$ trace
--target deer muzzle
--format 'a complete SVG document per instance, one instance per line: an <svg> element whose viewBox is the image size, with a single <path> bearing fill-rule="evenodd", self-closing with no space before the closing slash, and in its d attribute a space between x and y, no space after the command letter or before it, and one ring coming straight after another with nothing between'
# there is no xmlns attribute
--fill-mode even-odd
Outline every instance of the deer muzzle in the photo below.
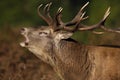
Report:
<svg viewBox="0 0 120 80"><path fill-rule="evenodd" d="M24 36L26 40L25 41L20 43L20 46L25 47L27 47L29 44L29 40L27 36L28 32L28 29L26 28L22 28L21 31L21 35L23 35Z"/></svg>

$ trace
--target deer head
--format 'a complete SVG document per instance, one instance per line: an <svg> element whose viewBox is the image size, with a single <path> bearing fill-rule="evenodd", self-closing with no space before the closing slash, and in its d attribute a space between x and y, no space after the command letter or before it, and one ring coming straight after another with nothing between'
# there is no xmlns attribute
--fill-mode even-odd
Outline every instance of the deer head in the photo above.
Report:
<svg viewBox="0 0 120 80"><path fill-rule="evenodd" d="M53 52L52 53L53 47L53 46L58 47L59 42L62 40L70 38L73 34L75 32L79 30L79 31L83 31L90 30L94 32L92 33L99 34L104 33L102 32L95 32L94 30L98 28L100 28L104 30L105 31L120 33L120 31L118 30L109 29L105 28L105 26L104 25L106 20L110 13L110 6L105 13L105 14L102 20L96 24L94 25L89 26L81 24L81 20L82 21L88 18L88 17L89 16L85 17L84 18L85 12L83 11L85 7L90 3L88 1L79 11L75 17L69 22L64 23L61 19L62 14L61 16L62 10L63 8L60 7L57 12L54 18L51 17L49 13L49 10L52 3L50 3L46 5L45 6L43 10L43 16L40 12L40 8L42 7L42 3L38 8L38 14L41 18L47 22L48 26L42 26L38 28L23 28L21 29L21 33L26 39L27 40L19 44L23 47L26 47L27 48L34 53L39 57L45 61L46 61L50 60L53 65L54 63L51 59L51 55ZM75 27L70 27L70 26L74 26Z"/></svg>

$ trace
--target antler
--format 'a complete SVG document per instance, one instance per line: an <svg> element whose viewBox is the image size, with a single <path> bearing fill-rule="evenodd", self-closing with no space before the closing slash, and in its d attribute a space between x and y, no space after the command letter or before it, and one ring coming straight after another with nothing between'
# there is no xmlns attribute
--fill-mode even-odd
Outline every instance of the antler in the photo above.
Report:
<svg viewBox="0 0 120 80"><path fill-rule="evenodd" d="M81 24L80 23L81 21L87 19L88 17L88 16L84 18L85 12L83 12L83 10L89 3L88 1L80 10L73 20L69 22L63 24L62 22L63 30L74 32L77 30L83 31L90 30L91 30L93 31L93 32L93 33L97 34L101 34L105 32L97 32L92 30L98 29L96 28L99 28L105 31L111 32L120 33L120 30L118 29L109 29L105 27L105 22L108 17L110 13L110 6L105 13L105 14L102 20L98 23L94 25L89 26ZM73 28L69 27L66 26L70 26L74 25L74 27Z"/></svg>
<svg viewBox="0 0 120 80"><path fill-rule="evenodd" d="M101 34L105 32L97 32L92 30L94 30L98 28L99 28L105 31L111 32L120 33L120 29L109 29L105 27L105 22L108 17L110 13L110 7L108 8L104 15L103 19L98 23L94 25L89 26L81 24L80 22L83 20L87 19L88 17L89 16L85 17L84 16L86 12L83 12L84 8L90 3L88 1L79 11L75 17L69 22L65 23L63 23L61 19L62 13L61 15L63 8L61 7L59 8L55 16L54 20L52 19L49 13L49 9L52 3L50 3L46 5L45 6L43 10L44 14L43 16L40 12L40 8L42 7L42 3L38 8L38 15L48 23L48 25L52 27L53 29L53 31L62 30L70 31L71 32L75 32L77 30L84 31L89 30L93 31L93 33L97 34ZM70 26L75 26L71 28L72 27L67 27Z"/></svg>
<svg viewBox="0 0 120 80"><path fill-rule="evenodd" d="M72 21L65 23L66 26L71 26L77 24L75 23L80 23L81 20L84 20L88 18L88 16L84 18L83 17L85 14L85 12L83 12L84 8L90 3L88 2L84 5L83 6L79 11L75 17L74 17Z"/></svg>
<svg viewBox="0 0 120 80"><path fill-rule="evenodd" d="M60 6L55 17L56 24L59 25L64 24L61 19L62 15L61 15L63 8L61 7Z"/></svg>
<svg viewBox="0 0 120 80"><path fill-rule="evenodd" d="M57 12L56 16L55 17L55 21L57 25L58 26L60 26L55 29L56 30L63 29L64 27L64 30L73 31L77 30L79 23L83 20L87 19L88 17L89 16L85 17L84 16L86 12L83 12L83 10L89 3L88 1L79 11L75 17L74 18L74 19L69 22L65 23L63 23L61 19L61 15L63 8L60 7ZM71 25L76 25L76 27L72 28L74 29L66 27L64 26L68 26L73 26ZM84 17L84 18L83 19L83 17Z"/></svg>
<svg viewBox="0 0 120 80"><path fill-rule="evenodd" d="M49 4L46 4L43 10L44 14L43 12L44 15L43 16L40 12L40 8L44 5L43 4L39 5L37 10L38 14L42 19L46 21L48 25L51 25L53 21L53 20L50 15L49 12L50 7L52 3L47 3Z"/></svg>
<svg viewBox="0 0 120 80"><path fill-rule="evenodd" d="M105 14L102 20L97 24L90 26L81 25L79 26L83 26L78 29L82 31L85 30L93 30L99 28L100 28L105 31L111 32L120 33L120 31L116 29L116 30L106 28L105 26L105 22L108 17L110 13L110 6L105 13ZM95 32L94 30L94 33L98 34L102 34L104 32Z"/></svg>

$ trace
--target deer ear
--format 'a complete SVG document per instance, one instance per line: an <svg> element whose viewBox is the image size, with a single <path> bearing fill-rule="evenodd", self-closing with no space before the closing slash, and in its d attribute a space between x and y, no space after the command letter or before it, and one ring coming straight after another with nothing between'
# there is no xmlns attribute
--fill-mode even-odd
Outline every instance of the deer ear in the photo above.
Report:
<svg viewBox="0 0 120 80"><path fill-rule="evenodd" d="M63 34L59 34L61 35L61 39L66 39L70 38L73 34L74 33L61 33Z"/></svg>
<svg viewBox="0 0 120 80"><path fill-rule="evenodd" d="M70 38L73 34L74 33L66 32L60 32L62 33L58 33L55 37L55 39L59 41L59 40L66 39Z"/></svg>

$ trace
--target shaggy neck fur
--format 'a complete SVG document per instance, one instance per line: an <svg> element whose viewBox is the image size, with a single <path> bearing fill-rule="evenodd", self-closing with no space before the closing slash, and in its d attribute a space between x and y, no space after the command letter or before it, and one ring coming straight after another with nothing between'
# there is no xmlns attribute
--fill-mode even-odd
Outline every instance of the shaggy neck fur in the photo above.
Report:
<svg viewBox="0 0 120 80"><path fill-rule="evenodd" d="M57 48L54 48L54 54L55 52L54 58L56 67L55 65L56 70L55 68L56 71L57 69L56 73L57 72L66 79L64 80L87 80L85 76L89 76L90 74L91 66L91 62L88 54L89 48L86 48L86 46L82 45L71 39L66 39L68 40L61 40L58 45Z"/></svg>

